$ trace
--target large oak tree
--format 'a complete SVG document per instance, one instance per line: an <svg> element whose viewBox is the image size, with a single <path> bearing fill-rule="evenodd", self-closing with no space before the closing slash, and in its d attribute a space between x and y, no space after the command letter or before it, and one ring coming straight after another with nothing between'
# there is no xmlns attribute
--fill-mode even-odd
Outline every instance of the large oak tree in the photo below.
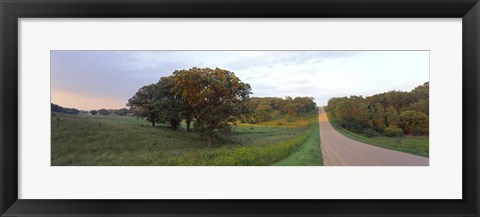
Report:
<svg viewBox="0 0 480 217"><path fill-rule="evenodd" d="M192 68L188 70L178 70L174 72L172 77L175 82L175 89L177 94L182 98L189 108L195 119L194 126L202 136L208 139L208 145L210 146L216 129L228 128L236 123L239 119L252 112L253 108L249 104L251 89L250 85L241 81L233 72L218 68L213 69L207 68Z"/></svg>

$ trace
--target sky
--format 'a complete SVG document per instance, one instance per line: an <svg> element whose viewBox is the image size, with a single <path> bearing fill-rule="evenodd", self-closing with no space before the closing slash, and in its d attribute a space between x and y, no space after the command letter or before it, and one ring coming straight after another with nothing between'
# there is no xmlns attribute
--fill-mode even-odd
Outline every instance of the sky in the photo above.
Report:
<svg viewBox="0 0 480 217"><path fill-rule="evenodd" d="M172 75L172 71L197 67L221 68L231 71L244 82L249 83L252 88L253 96L262 97L311 96L319 106L326 105L329 98L356 95L368 96L392 90L410 91L417 86L429 81L429 51L423 51L51 51L51 101L64 107L88 110L107 108L116 109L125 107L128 100L143 86L158 82L161 77Z"/></svg>

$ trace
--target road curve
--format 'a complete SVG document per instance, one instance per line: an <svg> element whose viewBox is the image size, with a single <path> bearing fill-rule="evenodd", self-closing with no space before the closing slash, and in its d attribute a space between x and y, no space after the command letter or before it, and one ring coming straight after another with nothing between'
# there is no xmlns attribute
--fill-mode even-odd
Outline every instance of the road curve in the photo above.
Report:
<svg viewBox="0 0 480 217"><path fill-rule="evenodd" d="M367 144L353 140L337 132L330 123L323 107L319 107L319 122L320 134L321 148L323 156L323 162L325 166L429 166L429 159L427 158L392 150L387 149Z"/></svg>

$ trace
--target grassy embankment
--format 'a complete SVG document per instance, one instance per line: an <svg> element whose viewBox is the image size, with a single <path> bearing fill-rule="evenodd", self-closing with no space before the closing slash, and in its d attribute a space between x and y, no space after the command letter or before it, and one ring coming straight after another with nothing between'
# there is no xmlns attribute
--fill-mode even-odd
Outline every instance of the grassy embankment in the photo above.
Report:
<svg viewBox="0 0 480 217"><path fill-rule="evenodd" d="M336 123L330 116L328 111L327 114L329 121L336 130L342 134L352 139L369 144L381 147L395 150L413 154L426 157L429 157L429 136L410 136L406 135L401 137L390 137L382 136L368 137L364 135L352 132L345 129L336 124Z"/></svg>
<svg viewBox="0 0 480 217"><path fill-rule="evenodd" d="M231 135L225 136L218 136L214 141L211 148L206 148L206 141L202 140L196 133L189 133L184 130L172 131L165 126L152 127L146 122L135 117L113 116L70 115L58 113L54 113L51 118L52 130L52 146L51 155L52 165L183 165L273 165L279 161L279 165L321 165L320 147L318 141L318 125L314 114L304 115L291 122L287 122L283 115L275 114L273 120L257 124L239 124L233 131Z"/></svg>
<svg viewBox="0 0 480 217"><path fill-rule="evenodd" d="M320 139L319 130L318 119L317 117L314 127L313 131L307 140L292 154L283 160L273 165L280 166L284 166L299 165L310 166L323 165L323 159L322 154L320 148Z"/></svg>

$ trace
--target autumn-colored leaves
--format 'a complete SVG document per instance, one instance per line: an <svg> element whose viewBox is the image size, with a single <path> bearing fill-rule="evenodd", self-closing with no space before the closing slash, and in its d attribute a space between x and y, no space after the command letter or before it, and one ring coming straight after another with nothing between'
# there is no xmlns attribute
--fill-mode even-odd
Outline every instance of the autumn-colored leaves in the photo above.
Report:
<svg viewBox="0 0 480 217"><path fill-rule="evenodd" d="M409 92L397 91L392 91L379 94L368 97L354 96L339 98L333 98L329 100L327 108L335 122L345 128L358 133L362 133L372 137L375 134L383 134L387 136L400 136L404 134L417 135L428 135L429 129L428 121L429 105L429 83L428 82L417 87L413 90Z"/></svg>

